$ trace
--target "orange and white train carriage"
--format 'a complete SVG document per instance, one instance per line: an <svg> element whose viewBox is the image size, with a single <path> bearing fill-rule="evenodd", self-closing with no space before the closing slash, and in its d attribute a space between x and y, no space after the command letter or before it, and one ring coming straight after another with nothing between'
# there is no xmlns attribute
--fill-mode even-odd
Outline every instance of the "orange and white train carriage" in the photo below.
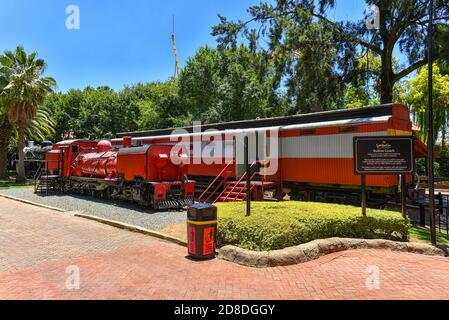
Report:
<svg viewBox="0 0 449 320"><path fill-rule="evenodd" d="M275 188L289 194L294 198L309 198L317 195L333 199L358 193L361 185L361 177L354 174L353 150L353 136L413 136L414 132L408 108L399 104L384 105L291 116L203 125L199 133L192 127L125 133L119 134L119 138L112 140L113 147L122 147L124 137L132 137L132 144L138 146L171 143L182 141L190 141L190 161L188 167L189 178L196 180L198 186L208 186L206 194L202 194L200 198L216 201L243 201L246 193L243 184L245 169L243 165L244 150L241 146L242 142L237 136L248 135L250 139L250 157L252 165L262 166L277 160L276 172L262 173L257 179L255 174L251 173L253 180L252 192L254 199L258 198L260 187ZM366 182L369 196L395 194L398 188L399 178L393 175L367 176ZM426 157L426 147L421 141L416 140L416 157ZM270 150L274 145L278 146L275 160ZM221 142L222 152L210 146ZM414 178L410 176L406 179L410 184ZM195 146L202 151L195 152Z"/></svg>

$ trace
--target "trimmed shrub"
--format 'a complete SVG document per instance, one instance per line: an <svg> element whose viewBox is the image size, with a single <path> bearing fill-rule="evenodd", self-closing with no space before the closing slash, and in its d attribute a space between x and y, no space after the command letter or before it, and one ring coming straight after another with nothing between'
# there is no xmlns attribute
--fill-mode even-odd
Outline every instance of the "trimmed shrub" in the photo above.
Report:
<svg viewBox="0 0 449 320"><path fill-rule="evenodd" d="M287 202L252 202L251 217L245 217L245 203L218 203L218 225L217 244L220 246L232 244L247 249L259 251L275 250L297 245L317 239L336 237L372 239L377 238L404 241L408 240L408 231L411 226L408 219L403 219L400 213L382 210L368 209L366 218L362 216L361 209L357 207L331 204L289 201Z"/></svg>

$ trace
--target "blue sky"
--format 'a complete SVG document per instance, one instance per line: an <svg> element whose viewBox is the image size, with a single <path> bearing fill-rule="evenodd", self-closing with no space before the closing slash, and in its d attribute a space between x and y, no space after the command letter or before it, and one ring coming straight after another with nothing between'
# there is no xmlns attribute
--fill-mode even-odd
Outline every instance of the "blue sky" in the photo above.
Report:
<svg viewBox="0 0 449 320"><path fill-rule="evenodd" d="M172 31L172 16L175 15L175 30L181 66L201 46L206 45L215 46L215 40L210 34L212 26L218 23L218 13L233 19L244 19L248 17L246 10L249 6L259 3L259 0L168 0L162 1L144 0L0 0L0 51L11 50L20 43L29 52L35 50L48 64L47 75L53 76L58 81L58 90L64 92L71 88L83 88L88 85L94 86L107 85L117 90L121 89L124 85L157 80L165 80L174 74L174 60L170 36ZM329 17L333 19L358 19L363 16L365 6L363 0L340 0L336 9L330 12ZM80 30L70 30L66 29L66 7L73 4L80 8Z"/></svg>

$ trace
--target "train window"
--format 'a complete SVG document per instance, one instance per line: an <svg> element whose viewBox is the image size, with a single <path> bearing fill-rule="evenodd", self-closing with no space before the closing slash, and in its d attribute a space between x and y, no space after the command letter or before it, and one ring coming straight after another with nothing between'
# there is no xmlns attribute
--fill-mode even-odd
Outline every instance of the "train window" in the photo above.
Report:
<svg viewBox="0 0 449 320"><path fill-rule="evenodd" d="M339 130L340 133L346 133L357 132L357 127L353 126L349 126L351 127L340 127Z"/></svg>
<svg viewBox="0 0 449 320"><path fill-rule="evenodd" d="M72 151L71 149L72 153L78 153L79 149L77 145L73 145L75 146L72 146Z"/></svg>
<svg viewBox="0 0 449 320"><path fill-rule="evenodd" d="M316 133L316 130L312 129L307 129L305 130L301 130L301 135L312 135Z"/></svg>

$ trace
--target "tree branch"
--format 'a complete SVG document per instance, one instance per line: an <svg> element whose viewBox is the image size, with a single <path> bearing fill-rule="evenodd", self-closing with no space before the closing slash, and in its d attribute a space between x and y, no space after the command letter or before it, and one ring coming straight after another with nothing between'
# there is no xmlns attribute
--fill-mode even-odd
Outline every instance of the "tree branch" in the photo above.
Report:
<svg viewBox="0 0 449 320"><path fill-rule="evenodd" d="M429 24L430 21L428 20L423 20L418 19L409 21L410 23L411 24L416 24L424 26ZM438 24L438 21L445 20L449 20L449 16L443 16L445 17L435 18L434 17L433 22L436 24Z"/></svg>
<svg viewBox="0 0 449 320"><path fill-rule="evenodd" d="M382 54L382 49L369 42L362 39L355 35L348 32L342 28L342 26L337 23L330 20L324 16L323 15L312 12L311 15L328 23L332 25L333 27L337 29L337 31L349 37L349 40L351 40L369 49L370 49L378 54Z"/></svg>
<svg viewBox="0 0 449 320"><path fill-rule="evenodd" d="M427 64L428 62L427 58L425 58L423 59L418 61L408 67L404 69L398 73L395 73L393 77L393 81L396 82L409 74L415 70Z"/></svg>
<svg viewBox="0 0 449 320"><path fill-rule="evenodd" d="M309 12L313 17L317 18L326 22L333 26L338 32L347 36L350 40L355 42L377 53L378 54L382 54L382 49L369 42L362 39L357 36L346 31L342 26L335 22L330 20L323 15L313 12ZM267 15L263 16L257 16L250 19L245 22L241 23L241 27L246 27L251 23L257 21L262 22L275 18L271 15ZM291 11L287 11L282 14L283 16L294 15L298 14L297 13L296 9Z"/></svg>

